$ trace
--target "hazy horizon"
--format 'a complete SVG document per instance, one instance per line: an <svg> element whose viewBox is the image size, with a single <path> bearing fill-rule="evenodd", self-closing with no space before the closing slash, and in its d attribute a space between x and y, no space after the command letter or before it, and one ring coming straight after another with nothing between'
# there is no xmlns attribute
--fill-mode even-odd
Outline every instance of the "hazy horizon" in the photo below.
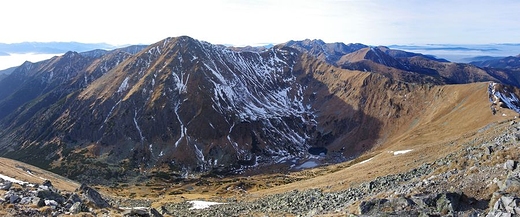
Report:
<svg viewBox="0 0 520 217"><path fill-rule="evenodd" d="M422 45L416 44L403 44L399 45L383 45L391 48L429 55L455 62L468 62L467 59L472 57L485 56L503 57L510 56L515 56L520 54L520 44L466 44L426 44ZM21 65L24 61L36 62L48 59L54 56L62 55L64 53L10 53L10 56L0 56L0 70ZM263 43L255 45L263 45L270 44L272 43ZM324 41L328 44L333 42ZM368 45L371 46L378 46L376 45ZM255 46L254 44L250 46Z"/></svg>
<svg viewBox="0 0 520 217"><path fill-rule="evenodd" d="M123 2L94 0L90 1L78 1L52 0L46 1L27 0L1 3L4 12L0 14L0 19L10 21L0 23L1 32L0 43L11 43L27 41L72 41L92 43L107 43L115 45L140 44L149 44L171 36L186 35L215 44L232 44L241 45L265 43L282 43L289 40L320 39L329 42L360 43L372 45L417 44L478 44L501 43L520 43L520 12L520 2L515 0L479 1L466 0L446 1L392 0L383 1L373 0L334 0L312 1L266 0L250 1L220 0L168 1L154 0L145 2L139 1L127 1ZM13 19L22 15L24 19Z"/></svg>

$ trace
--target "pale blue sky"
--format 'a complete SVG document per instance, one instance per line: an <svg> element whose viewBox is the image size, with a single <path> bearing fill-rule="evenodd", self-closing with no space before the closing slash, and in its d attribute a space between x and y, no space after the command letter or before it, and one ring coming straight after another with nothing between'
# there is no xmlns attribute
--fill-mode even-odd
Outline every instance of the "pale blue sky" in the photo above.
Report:
<svg viewBox="0 0 520 217"><path fill-rule="evenodd" d="M289 40L320 39L329 42L361 43L373 45L446 43L457 44L507 43L520 43L520 0L434 0L294 0L260 0L256 1L236 0L210 0L162 1L156 0L138 1L92 0L87 1L53 0L18 0L0 2L0 42L9 43L28 41L58 41L103 42L119 45L124 44L149 44L171 36L187 35L213 43L241 45L252 45L266 43L281 43Z"/></svg>

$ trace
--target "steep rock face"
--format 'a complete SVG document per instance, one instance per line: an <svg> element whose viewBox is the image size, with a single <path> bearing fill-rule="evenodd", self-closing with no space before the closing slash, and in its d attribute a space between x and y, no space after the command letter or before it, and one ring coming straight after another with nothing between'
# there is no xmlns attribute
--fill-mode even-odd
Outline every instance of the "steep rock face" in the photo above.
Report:
<svg viewBox="0 0 520 217"><path fill-rule="evenodd" d="M93 138L97 145L111 149L116 149L120 159L130 156L141 165L146 164L150 166L158 162L173 162L172 165L201 170L222 165L228 166L241 162L254 164L257 155L279 157L305 153L309 130L315 124L309 107L304 106L302 87L296 81L297 73L294 69L298 57L294 50L274 49L261 53L237 52L186 37L167 39L151 46L112 71L85 90L71 109L83 112L92 111L92 115L76 120L72 120L65 117L60 118L70 126L70 134L77 138ZM73 125L96 125L96 132L84 132L83 127ZM85 103L91 105L86 110Z"/></svg>
<svg viewBox="0 0 520 217"><path fill-rule="evenodd" d="M490 82L488 89L489 99L493 105L491 107L494 115L499 108L507 108L512 110L520 114L520 99L516 96L520 96L520 91L512 87L498 83Z"/></svg>

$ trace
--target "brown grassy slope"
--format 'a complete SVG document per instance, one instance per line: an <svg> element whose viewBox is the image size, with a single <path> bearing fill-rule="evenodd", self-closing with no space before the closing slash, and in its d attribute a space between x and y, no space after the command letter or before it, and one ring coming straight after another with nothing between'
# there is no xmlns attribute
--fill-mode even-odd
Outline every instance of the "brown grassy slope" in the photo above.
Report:
<svg viewBox="0 0 520 217"><path fill-rule="evenodd" d="M22 162L0 157L0 174L2 174L18 180L31 183L40 184L45 180L50 180L53 185L59 189L68 191L72 192L76 189L80 187L80 184L76 182L66 178L47 171L41 169L31 165L23 163Z"/></svg>
<svg viewBox="0 0 520 217"><path fill-rule="evenodd" d="M334 190L346 189L354 184L381 176L408 171L426 162L432 162L460 148L460 144L469 139L480 136L477 132L488 125L512 118L517 114L507 109L503 109L493 117L489 107L490 103L487 98L487 83L474 83L474 84L439 86L434 87L422 93L430 93L425 95L415 92L417 99L413 100L409 98L418 109L413 109L417 114L403 117L404 121L410 123L407 127L399 128L377 147L365 154L359 159L372 159L362 164L349 162L340 165L330 166L330 171L339 170L335 172L257 192L259 195L284 192L297 189L320 188ZM394 156L393 151L413 150L409 153ZM389 124L384 127L393 127Z"/></svg>

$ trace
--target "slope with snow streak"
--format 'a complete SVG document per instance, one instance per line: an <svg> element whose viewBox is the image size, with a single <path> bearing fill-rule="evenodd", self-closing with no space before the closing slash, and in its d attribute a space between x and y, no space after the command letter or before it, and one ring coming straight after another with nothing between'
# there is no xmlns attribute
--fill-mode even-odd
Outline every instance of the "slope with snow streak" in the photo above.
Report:
<svg viewBox="0 0 520 217"><path fill-rule="evenodd" d="M304 131L294 130L295 120L297 125L311 127L315 125L311 108L303 102L303 87L299 84L293 70L298 55L295 50L286 50L273 48L263 53L241 52L235 52L223 47L203 42L198 42L202 56L193 59L200 60L203 67L202 71L211 84L212 90L211 100L213 109L225 118L229 129L227 137L228 146L232 146L235 150L239 159L246 159L257 158L255 154L251 155L250 148L255 144L243 144L234 129L240 130L249 123L256 123L261 126L260 129L252 129L253 134L269 135L268 147L263 150L276 157L267 160L273 161L292 155L305 155L310 136ZM199 159L204 159L200 150L195 146ZM209 163L219 159L211 159ZM184 90L188 84L183 84ZM301 117L309 117L307 120Z"/></svg>
<svg viewBox="0 0 520 217"><path fill-rule="evenodd" d="M315 115L307 95L307 87L299 81L305 76L301 69L296 70L301 53L295 49L284 47L275 47L260 53L252 52L236 52L222 46L215 45L185 37L166 39L148 47L99 79L93 82L79 95L80 101L73 102L69 110L91 115L72 118L63 116L60 122L71 123L64 126L71 126L69 135L75 135L75 141L95 141L95 145L104 152L114 153L111 160L132 159L132 163L145 165L147 167L165 163L181 170L188 168L204 171L224 167L239 168L245 165L252 166L260 163L269 164L296 157L305 157L311 141L317 137L310 132L317 127ZM96 126L96 131L92 133L84 132L84 127L92 125Z"/></svg>
<svg viewBox="0 0 520 217"><path fill-rule="evenodd" d="M512 88L505 85L493 82L489 82L488 92L489 96L491 103L492 101L492 110L497 110L493 106L498 105L499 107L503 107L508 108L518 113L520 113L520 101L515 93L514 93Z"/></svg>

